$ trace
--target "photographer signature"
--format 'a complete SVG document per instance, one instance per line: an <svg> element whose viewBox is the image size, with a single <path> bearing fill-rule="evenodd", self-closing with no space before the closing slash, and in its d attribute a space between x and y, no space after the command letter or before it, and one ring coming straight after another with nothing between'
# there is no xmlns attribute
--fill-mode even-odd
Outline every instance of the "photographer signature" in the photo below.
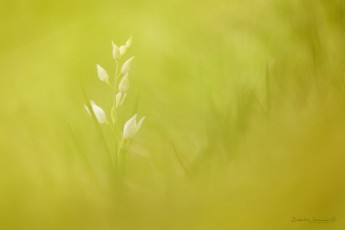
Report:
<svg viewBox="0 0 345 230"><path fill-rule="evenodd" d="M318 224L322 224L335 223L337 221L336 218L337 217L317 218L319 217L302 217L298 216L300 217L293 217L291 218L291 222L295 222L293 223L300 222L313 223Z"/></svg>

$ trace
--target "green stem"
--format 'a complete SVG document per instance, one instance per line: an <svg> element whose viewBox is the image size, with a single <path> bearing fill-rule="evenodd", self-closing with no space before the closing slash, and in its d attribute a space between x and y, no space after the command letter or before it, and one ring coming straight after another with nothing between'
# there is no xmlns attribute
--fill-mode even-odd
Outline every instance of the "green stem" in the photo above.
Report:
<svg viewBox="0 0 345 230"><path fill-rule="evenodd" d="M119 77L119 72L118 74L119 68L119 64L120 66L119 60L116 60L116 67L114 81L114 89L116 89L117 82Z"/></svg>
<svg viewBox="0 0 345 230"><path fill-rule="evenodd" d="M110 153L110 157L111 159L114 172L116 172L117 165L118 161L116 150L116 143L115 138L116 140L116 134L114 130L112 125L107 121L106 123L109 127L113 136L114 142L113 140L114 146L114 154Z"/></svg>
<svg viewBox="0 0 345 230"><path fill-rule="evenodd" d="M124 164L125 158L122 153L124 142L124 138L122 137L120 142L118 146L117 152L118 166L120 173L121 174L123 173L124 169Z"/></svg>

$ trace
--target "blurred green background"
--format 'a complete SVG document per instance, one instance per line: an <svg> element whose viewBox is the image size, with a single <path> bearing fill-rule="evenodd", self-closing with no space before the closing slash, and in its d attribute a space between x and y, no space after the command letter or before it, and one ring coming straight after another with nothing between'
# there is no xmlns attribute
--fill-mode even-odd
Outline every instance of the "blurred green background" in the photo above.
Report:
<svg viewBox="0 0 345 230"><path fill-rule="evenodd" d="M241 0L171 0L83 1L1 0L0 8L0 229L231 229L344 229L345 207L345 83L345 3L341 0L278 0L255 1ZM83 92L108 111L111 105L111 93L97 77L96 64L100 64L111 73L115 71L110 41L123 45L131 34L134 42L128 54L137 56L132 70L130 90L122 116L130 118L139 97L137 109L139 116L147 116L143 126L131 145L125 183L120 192L114 187L106 152L111 138L108 128L95 125L83 108L85 101ZM337 218L333 223L321 224L304 221L292 222L293 218Z"/></svg>

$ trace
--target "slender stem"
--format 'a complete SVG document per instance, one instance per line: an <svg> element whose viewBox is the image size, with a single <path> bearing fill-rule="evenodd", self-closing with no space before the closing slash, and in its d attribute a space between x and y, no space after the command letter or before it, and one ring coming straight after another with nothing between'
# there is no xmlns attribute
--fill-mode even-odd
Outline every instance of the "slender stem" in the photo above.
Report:
<svg viewBox="0 0 345 230"><path fill-rule="evenodd" d="M118 77L119 74L118 72L119 70L119 64L120 66L119 60L116 60L116 67L114 81L114 88L116 88L117 83L119 75Z"/></svg>
<svg viewBox="0 0 345 230"><path fill-rule="evenodd" d="M109 127L114 139L113 144L114 142L114 154L111 154L110 152L110 156L112 163L112 164L114 171L116 171L117 165L118 160L116 150L116 134L113 128L112 124L107 121L106 123Z"/></svg>
<svg viewBox="0 0 345 230"><path fill-rule="evenodd" d="M111 109L111 114L112 122L115 126L116 119L115 121L115 113L114 109L115 111L115 106L113 105Z"/></svg>
<svg viewBox="0 0 345 230"><path fill-rule="evenodd" d="M122 162L121 151L123 147L124 142L124 138L121 138L120 144L118 145L117 154L119 160L118 163L121 164Z"/></svg>
<svg viewBox="0 0 345 230"><path fill-rule="evenodd" d="M121 175L123 173L124 169L124 164L125 158L122 153L124 142L124 138L122 137L120 142L118 146L117 153L118 163L118 167Z"/></svg>
<svg viewBox="0 0 345 230"><path fill-rule="evenodd" d="M111 85L109 81L106 81L106 84L110 87L113 92L114 89L112 85Z"/></svg>

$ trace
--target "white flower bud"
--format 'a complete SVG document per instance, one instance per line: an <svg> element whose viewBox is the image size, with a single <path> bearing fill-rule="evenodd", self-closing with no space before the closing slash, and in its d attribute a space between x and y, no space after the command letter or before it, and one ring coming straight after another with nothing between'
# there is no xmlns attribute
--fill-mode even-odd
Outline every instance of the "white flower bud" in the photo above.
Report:
<svg viewBox="0 0 345 230"><path fill-rule="evenodd" d="M124 46L120 46L119 50L120 56L126 55L125 54L127 51L127 47L123 45Z"/></svg>
<svg viewBox="0 0 345 230"><path fill-rule="evenodd" d="M97 105L94 101L91 101L90 104L91 104L91 108L96 117L97 121L101 124L107 121L106 115L103 109ZM86 105L83 106L91 117L91 113L88 106Z"/></svg>
<svg viewBox="0 0 345 230"><path fill-rule="evenodd" d="M134 56L130 58L129 58L123 65L121 69L121 73L125 74L128 73L131 67L131 64L134 58L135 58Z"/></svg>
<svg viewBox="0 0 345 230"><path fill-rule="evenodd" d="M113 50L112 54L114 59L117 60L121 57L120 50L117 45L113 42L112 41Z"/></svg>
<svg viewBox="0 0 345 230"><path fill-rule="evenodd" d="M138 123L136 121L137 114L136 114L126 122L124 126L123 134L123 138L126 139L130 139L134 137L139 130L145 118L146 117L142 117Z"/></svg>
<svg viewBox="0 0 345 230"><path fill-rule="evenodd" d="M124 100L125 99L127 94L123 94L120 92L116 94L116 102L115 107L117 108L121 106L123 104Z"/></svg>
<svg viewBox="0 0 345 230"><path fill-rule="evenodd" d="M88 106L84 104L84 107L88 114L91 116L91 114Z"/></svg>
<svg viewBox="0 0 345 230"><path fill-rule="evenodd" d="M118 87L119 91L123 94L127 93L129 88L129 81L128 74L127 72L120 82Z"/></svg>
<svg viewBox="0 0 345 230"><path fill-rule="evenodd" d="M131 46L132 42L132 36L130 36L130 37L127 41L125 47L126 45L127 49Z"/></svg>
<svg viewBox="0 0 345 230"><path fill-rule="evenodd" d="M109 81L109 77L107 73L104 68L103 68L99 65L97 63L97 71L99 79L102 81L108 82Z"/></svg>

